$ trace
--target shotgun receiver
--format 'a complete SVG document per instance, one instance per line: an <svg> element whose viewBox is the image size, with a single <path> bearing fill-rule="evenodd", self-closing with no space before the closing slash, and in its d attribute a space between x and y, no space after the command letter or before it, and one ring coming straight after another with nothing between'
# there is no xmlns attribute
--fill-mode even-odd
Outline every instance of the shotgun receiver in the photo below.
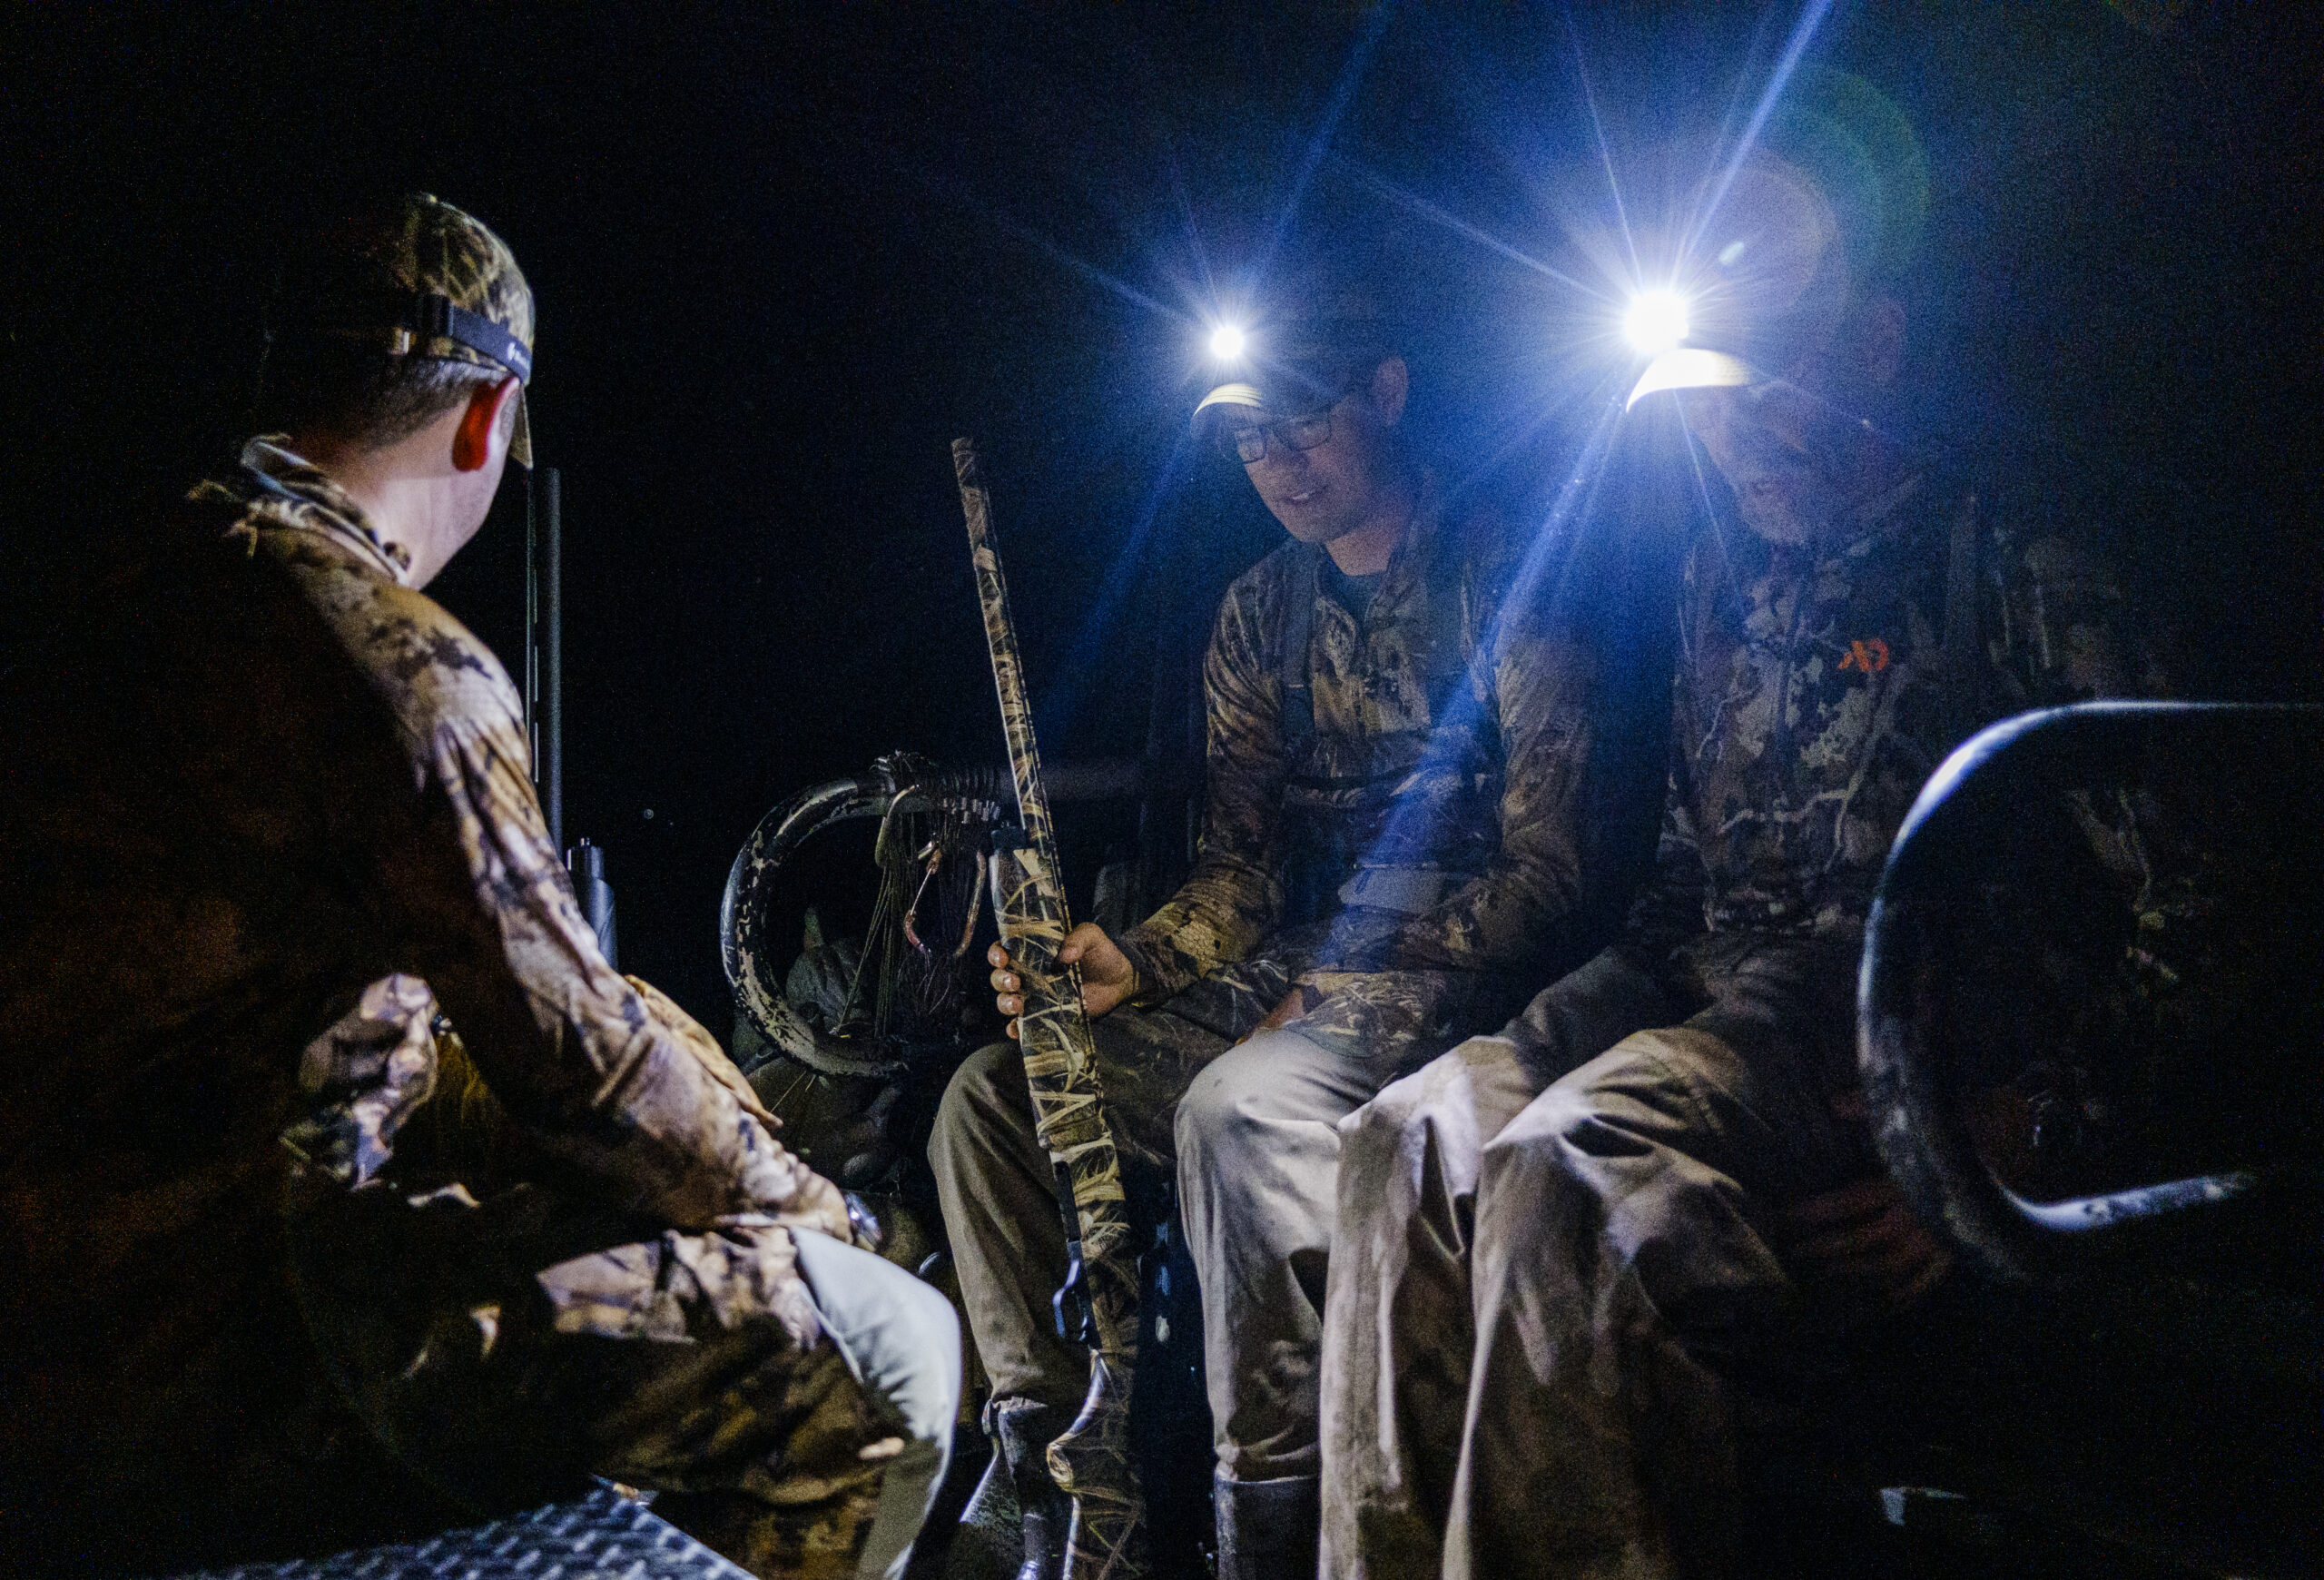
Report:
<svg viewBox="0 0 2324 1580"><path fill-rule="evenodd" d="M1049 1470L1073 1506L1064 1569L1068 1580L1130 1580L1148 1568L1141 1491L1128 1447L1128 1414L1137 1337L1139 1283L1117 1150L1104 1110L1078 967L1055 958L1070 926L1026 689L984 483L972 440L960 438L952 447L1021 826L994 834L994 891L1000 928L1023 998L1018 1032L1039 1139L1052 1162L1068 1250L1068 1279L1055 1299L1059 1333L1085 1343L1092 1354L1089 1387L1075 1422L1048 1449Z"/></svg>

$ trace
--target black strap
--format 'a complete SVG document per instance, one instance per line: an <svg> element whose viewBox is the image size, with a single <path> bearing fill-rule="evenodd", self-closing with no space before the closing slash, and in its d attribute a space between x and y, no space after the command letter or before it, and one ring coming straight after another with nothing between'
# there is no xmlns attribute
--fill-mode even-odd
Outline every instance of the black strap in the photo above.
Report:
<svg viewBox="0 0 2324 1580"><path fill-rule="evenodd" d="M1948 752L1972 734L1980 717L1978 705L1980 668L1978 562L1982 523L1975 492L1964 492L1951 525L1945 612L1945 662L1943 699L1945 746Z"/></svg>
<svg viewBox="0 0 2324 1580"><path fill-rule="evenodd" d="M1295 775L1305 762L1316 734L1312 691L1312 666L1310 658L1315 603L1321 595L1321 561L1326 550L1318 545L1302 545L1288 587L1283 643L1279 659L1280 730L1285 764Z"/></svg>
<svg viewBox="0 0 2324 1580"><path fill-rule="evenodd" d="M304 321L307 331L332 335L359 335L401 331L417 344L438 338L448 339L490 360L528 385L533 367L531 349L504 326L481 314L464 309L438 292L411 292L329 298Z"/></svg>
<svg viewBox="0 0 2324 1580"><path fill-rule="evenodd" d="M452 303L447 297L422 293L414 299L415 313L419 321L415 332L422 340L442 336L491 359L528 384L533 368L530 350L507 329L494 321Z"/></svg>

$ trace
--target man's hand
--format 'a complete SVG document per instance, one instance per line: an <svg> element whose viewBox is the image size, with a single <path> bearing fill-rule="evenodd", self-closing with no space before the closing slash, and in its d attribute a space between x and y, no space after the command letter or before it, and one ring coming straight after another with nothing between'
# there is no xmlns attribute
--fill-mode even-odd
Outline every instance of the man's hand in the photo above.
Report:
<svg viewBox="0 0 2324 1580"><path fill-rule="evenodd" d="M1080 963L1084 1013L1093 1020L1108 1012L1130 994L1137 985L1137 974L1129 960L1100 927L1085 922L1069 932L1057 953L1060 964ZM1022 983L1010 969L1011 960L1004 945L997 942L988 950L988 960L994 969L990 976L999 1012L1009 1018L1006 1032L1012 1040L1019 1034L1016 1017L1023 1012Z"/></svg>
<svg viewBox="0 0 2324 1580"><path fill-rule="evenodd" d="M1785 1211L1781 1252L1817 1318L1837 1326L1908 1308L1936 1285L1952 1267L1953 1256L1912 1214L1896 1186L1887 1176L1879 1174L1805 1200Z"/></svg>

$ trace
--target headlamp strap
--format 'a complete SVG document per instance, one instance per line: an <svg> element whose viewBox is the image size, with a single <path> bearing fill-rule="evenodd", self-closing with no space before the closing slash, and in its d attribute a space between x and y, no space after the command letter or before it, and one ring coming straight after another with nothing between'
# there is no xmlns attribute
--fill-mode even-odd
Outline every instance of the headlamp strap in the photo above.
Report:
<svg viewBox="0 0 2324 1580"><path fill-rule="evenodd" d="M1310 654L1315 601L1322 594L1322 562L1328 549L1322 545L1302 545L1286 595L1283 645L1278 666L1279 727L1285 760L1294 774L1304 770L1316 734L1313 700Z"/></svg>
<svg viewBox="0 0 2324 1580"><path fill-rule="evenodd" d="M531 349L505 327L484 315L464 309L438 292L409 292L364 299L354 304L337 298L320 316L313 329L326 334L362 337L385 333L391 355L408 355L434 339L445 338L481 355L516 375L521 383L528 384L533 368Z"/></svg>
<svg viewBox="0 0 2324 1580"><path fill-rule="evenodd" d="M442 336L478 352L514 372L522 383L528 384L532 368L530 349L500 323L458 306L438 293L417 293L409 299L410 331L419 342Z"/></svg>

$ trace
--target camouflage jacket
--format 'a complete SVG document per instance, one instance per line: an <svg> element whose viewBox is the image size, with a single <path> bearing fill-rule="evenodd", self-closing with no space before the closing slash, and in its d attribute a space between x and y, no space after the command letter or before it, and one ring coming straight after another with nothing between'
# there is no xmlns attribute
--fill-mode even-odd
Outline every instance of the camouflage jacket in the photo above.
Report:
<svg viewBox="0 0 2324 1580"><path fill-rule="evenodd" d="M2083 546L2055 533L2024 531L2032 513L1929 464L1859 509L1837 535L1809 547L1778 547L1731 520L1714 523L1693 544L1683 571L1673 701L1671 771L1655 882L1631 914L1634 941L1667 944L1691 932L1751 929L1812 933L1860 928L1894 836L1924 783L1957 741L1983 725L2029 708L2161 689L2154 665L2127 636L2123 589ZM1973 572L1974 598L1948 599L1949 577ZM1969 674L1947 676L1948 647L1968 660Z"/></svg>
<svg viewBox="0 0 2324 1580"><path fill-rule="evenodd" d="M532 791L519 702L499 662L442 608L404 584L406 559L327 477L271 443L253 441L238 479L197 489L174 537L96 589L36 657L9 676L5 701L21 731L0 799L0 1328L13 1358L46 1351L55 1362L37 1391L77 1430L107 1388L182 1401L221 1338L284 1308L280 1219L294 1146L354 1184L377 1167L399 1114L423 1100L434 1079L432 1038L402 1036L433 989L509 1121L577 1188L654 1222L695 1228L752 1211L849 1233L838 1192L776 1144L756 1101L706 1033L660 995L643 994L607 966L576 904ZM363 1057L337 1058L325 1029L369 1016L389 1022ZM405 992L364 993L401 973Z"/></svg>
<svg viewBox="0 0 2324 1580"><path fill-rule="evenodd" d="M1520 558L1495 522L1443 522L1425 496L1361 619L1321 584L1322 547L1287 543L1235 582L1223 600L1206 664L1208 803L1199 859L1180 892L1121 942L1141 975L1137 1002L1154 1004L1256 954L1279 952L1295 960L1306 1010L1293 1026L1308 1036L1356 1043L1438 1037L1503 981L1521 988L1536 976L1574 906L1581 882L1573 812L1589 741L1585 671L1576 645L1555 636L1530 590L1516 590ZM1307 631L1305 729L1286 647L1303 624ZM1324 872L1318 893L1301 898L1302 865Z"/></svg>

